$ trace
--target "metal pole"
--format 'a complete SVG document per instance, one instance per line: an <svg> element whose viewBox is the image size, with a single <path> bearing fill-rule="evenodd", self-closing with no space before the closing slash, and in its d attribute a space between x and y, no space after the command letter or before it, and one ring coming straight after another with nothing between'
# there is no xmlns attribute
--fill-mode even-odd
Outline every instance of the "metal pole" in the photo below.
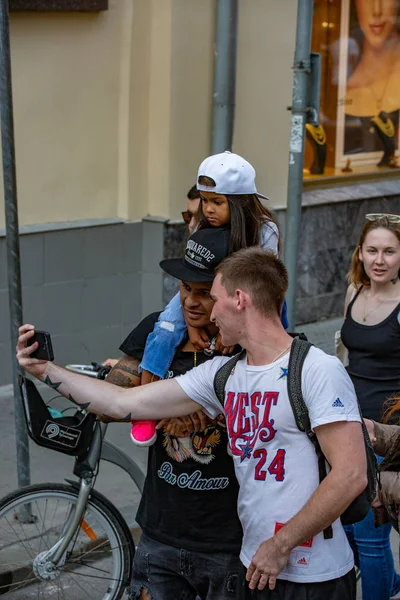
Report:
<svg viewBox="0 0 400 600"><path fill-rule="evenodd" d="M214 49L214 57L213 107L212 120L212 154L218 153L232 149L235 103L236 66L237 46L238 12L238 0L216 0L216 19Z"/></svg>
<svg viewBox="0 0 400 600"><path fill-rule="evenodd" d="M311 61L310 57L312 24L313 0L298 0L296 42L294 62L294 73L292 103L292 112L289 161L288 188L285 240L285 261L289 276L289 288L287 296L289 328L294 331L296 320L296 300L297 266L299 236L301 221L301 206L303 183L304 142L305 134L305 127L307 115L308 95Z"/></svg>
<svg viewBox="0 0 400 600"><path fill-rule="evenodd" d="M29 447L19 382L20 369L15 357L15 350L18 328L22 323L22 304L20 262L17 196L14 135L10 49L8 10L8 0L0 0L0 108L3 172L4 199L5 207L9 299L11 338L11 346L13 370L13 381L15 404L15 421L18 487L30 485Z"/></svg>

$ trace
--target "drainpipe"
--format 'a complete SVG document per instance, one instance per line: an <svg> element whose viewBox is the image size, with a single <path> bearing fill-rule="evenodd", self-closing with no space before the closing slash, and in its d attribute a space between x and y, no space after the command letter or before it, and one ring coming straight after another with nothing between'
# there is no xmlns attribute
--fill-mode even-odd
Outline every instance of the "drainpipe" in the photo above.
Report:
<svg viewBox="0 0 400 600"><path fill-rule="evenodd" d="M236 62L237 50L238 12L238 0L216 0L216 17L214 51L213 111L212 116L212 154L218 153L232 149L235 105Z"/></svg>
<svg viewBox="0 0 400 600"><path fill-rule="evenodd" d="M19 377L21 370L15 358L15 350L18 334L18 327L23 323L22 312L22 302L19 239L17 193L14 134L10 49L8 6L7 0L0 0L0 110L2 149L4 195L5 212L8 280L11 346L13 373L17 467L18 487L30 485L30 468L28 439L19 383ZM22 507L19 515L22 521L26 522L31 520L29 516L29 506Z"/></svg>
<svg viewBox="0 0 400 600"><path fill-rule="evenodd" d="M294 74L291 111L292 111L289 156L288 188L285 239L285 262L289 276L289 287L287 295L289 330L293 332L296 324L296 302L297 264L300 228L301 222L301 207L303 184L304 143L305 135L305 125L307 121L307 114L309 90L311 71L311 58L310 54L311 46L313 0L298 0L297 26L294 65Z"/></svg>

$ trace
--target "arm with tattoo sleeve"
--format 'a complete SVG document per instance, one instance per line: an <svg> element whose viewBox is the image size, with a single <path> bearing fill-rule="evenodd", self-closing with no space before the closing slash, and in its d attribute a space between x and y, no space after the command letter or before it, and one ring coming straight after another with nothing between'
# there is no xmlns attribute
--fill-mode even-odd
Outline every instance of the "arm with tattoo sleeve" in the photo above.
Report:
<svg viewBox="0 0 400 600"><path fill-rule="evenodd" d="M200 410L201 406L188 397L177 382L173 379L159 381L134 388L123 388L107 382L85 377L66 370L48 361L42 374L32 372L29 365L25 361L20 359L20 364L30 373L54 388L60 393L79 406L100 416L107 415L114 421L159 419L168 417L183 416Z"/></svg>
<svg viewBox="0 0 400 600"><path fill-rule="evenodd" d="M28 346L27 342L34 334L34 325L26 324L19 327L19 336L16 349L17 358L20 366L32 375L45 383L76 404L85 409L100 416L106 414L114 420L135 420L158 419L168 417L183 416L199 410L201 406L189 398L178 383L174 380L158 381L154 383L134 388L123 388L104 381L88 378L71 372L47 361L31 358L31 354L37 350L38 346L37 341Z"/></svg>
<svg viewBox="0 0 400 600"><path fill-rule="evenodd" d="M115 365L107 376L107 382L121 387L128 388L139 386L141 383L141 377L139 371L139 360L134 357L125 354ZM104 414L99 417L104 423L116 422L116 420L107 414ZM129 413L126 418L117 421L125 421L128 422L132 420Z"/></svg>
<svg viewBox="0 0 400 600"><path fill-rule="evenodd" d="M212 421L202 410L195 413L178 418L162 419L157 426L157 430L165 427L167 432L177 437L183 437L188 435L194 431L204 431ZM117 363L110 372L107 378L107 382L126 388L135 387L141 385L141 373L138 372L140 360L134 357L125 354ZM117 422L108 415L104 414L99 418L104 422ZM127 418L120 421L131 421L131 415L127 415Z"/></svg>

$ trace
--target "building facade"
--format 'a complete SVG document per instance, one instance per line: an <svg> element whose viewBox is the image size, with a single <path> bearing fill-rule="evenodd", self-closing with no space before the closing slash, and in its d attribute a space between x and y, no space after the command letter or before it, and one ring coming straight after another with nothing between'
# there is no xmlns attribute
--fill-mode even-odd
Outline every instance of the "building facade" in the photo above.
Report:
<svg viewBox="0 0 400 600"><path fill-rule="evenodd" d="M215 0L109 0L108 9L96 12L58 11L11 12L10 20L23 291L24 319L52 333L58 363L98 360L115 353L121 341L143 315L160 309L175 290L174 282L164 277L157 264L162 258L181 254L186 232L180 217L187 191L195 182L197 166L210 152L215 8ZM379 137L379 125L369 124L377 139L354 156L357 125L342 111L350 102L347 61L354 61L355 43L348 42L354 17L353 0L315 0L312 49L323 54L323 80L321 92L323 130L307 131L297 310L300 323L341 314L349 254L366 212L395 212L400 210L400 184L394 164L377 167L386 139ZM269 196L284 233L289 148L292 75L297 13L297 0L239 0L239 15L234 150L247 158L256 168L258 189ZM5 361L0 373L0 384L11 381L4 219L0 213L0 316L0 352ZM384 109L381 90L379 81L374 90ZM383 95L391 91L390 80Z"/></svg>

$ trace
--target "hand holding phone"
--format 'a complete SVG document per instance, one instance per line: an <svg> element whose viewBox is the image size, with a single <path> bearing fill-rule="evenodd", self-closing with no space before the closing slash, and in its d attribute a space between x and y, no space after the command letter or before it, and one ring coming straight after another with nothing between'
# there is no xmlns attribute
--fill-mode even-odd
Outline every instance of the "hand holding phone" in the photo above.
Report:
<svg viewBox="0 0 400 600"><path fill-rule="evenodd" d="M45 331L35 330L35 334L28 340L27 345L29 346L38 341L38 348L31 355L31 357L41 360L54 361L54 356L50 333Z"/></svg>

